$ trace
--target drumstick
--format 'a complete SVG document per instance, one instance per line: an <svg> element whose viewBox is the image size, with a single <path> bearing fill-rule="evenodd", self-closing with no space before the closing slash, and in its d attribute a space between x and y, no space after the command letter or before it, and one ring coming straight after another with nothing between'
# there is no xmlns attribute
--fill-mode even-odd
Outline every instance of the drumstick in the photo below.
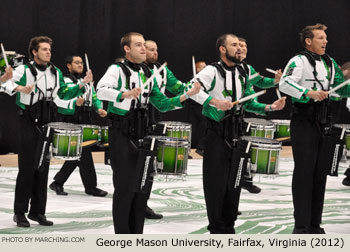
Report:
<svg viewBox="0 0 350 252"><path fill-rule="evenodd" d="M85 53L85 58L87 71L89 71L90 70L88 58L87 53Z"/></svg>
<svg viewBox="0 0 350 252"><path fill-rule="evenodd" d="M246 152L247 153L248 153L251 145L251 144L250 140L247 145Z"/></svg>
<svg viewBox="0 0 350 252"><path fill-rule="evenodd" d="M291 138L289 137L280 137L282 138L277 138L274 140L281 141L288 140Z"/></svg>
<svg viewBox="0 0 350 252"><path fill-rule="evenodd" d="M6 67L10 67L9 66L7 58L6 53L4 49L2 42L1 44L0 44L3 56L5 61Z"/></svg>
<svg viewBox="0 0 350 252"><path fill-rule="evenodd" d="M165 123L164 126L163 130L163 134L167 133L166 132L167 127L167 123Z"/></svg>
<svg viewBox="0 0 350 252"><path fill-rule="evenodd" d="M196 75L196 69L195 62L195 58L196 57L192 56L192 65L193 77L197 76Z"/></svg>
<svg viewBox="0 0 350 252"><path fill-rule="evenodd" d="M278 99L281 99L281 94L277 86L276 88L276 93L278 97Z"/></svg>
<svg viewBox="0 0 350 252"><path fill-rule="evenodd" d="M330 94L341 88L347 84L349 84L350 83L350 79L345 81L344 82L328 91L328 94Z"/></svg>
<svg viewBox="0 0 350 252"><path fill-rule="evenodd" d="M277 71L273 70L269 68L265 68L265 70L273 74L277 74Z"/></svg>
<svg viewBox="0 0 350 252"><path fill-rule="evenodd" d="M340 135L340 140L342 140L344 136L346 129L344 128L342 128L341 137Z"/></svg>
<svg viewBox="0 0 350 252"><path fill-rule="evenodd" d="M246 132L249 132L251 126L251 122L249 122L247 127Z"/></svg>
<svg viewBox="0 0 350 252"><path fill-rule="evenodd" d="M260 91L254 94L250 95L238 100L233 102L232 104L233 106L237 104L241 103L254 98L262 95L266 93L266 90L261 90L263 91Z"/></svg>

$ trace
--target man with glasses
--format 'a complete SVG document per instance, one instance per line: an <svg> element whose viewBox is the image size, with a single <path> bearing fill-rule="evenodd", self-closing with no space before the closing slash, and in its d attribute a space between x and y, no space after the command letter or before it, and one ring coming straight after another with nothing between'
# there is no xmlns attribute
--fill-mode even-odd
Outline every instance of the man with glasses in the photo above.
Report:
<svg viewBox="0 0 350 252"><path fill-rule="evenodd" d="M102 102L97 98L95 89L92 84L93 78L91 70L87 71L86 75L83 79L82 76L84 65L81 57L77 55L73 55L66 58L66 64L69 73L64 79L67 86L72 87L82 83L86 86L86 90L81 90L77 96L79 97L72 109L69 109L58 107L59 121L80 124L91 124L91 114L94 109L101 117L105 117L107 113L102 107ZM49 187L59 195L69 195L64 190L63 185L78 165L81 178L85 189L85 193L89 195L103 197L109 194L105 191L97 188L97 178L90 147L82 147L82 154L80 160L65 161L65 162L59 172L55 175L54 180Z"/></svg>

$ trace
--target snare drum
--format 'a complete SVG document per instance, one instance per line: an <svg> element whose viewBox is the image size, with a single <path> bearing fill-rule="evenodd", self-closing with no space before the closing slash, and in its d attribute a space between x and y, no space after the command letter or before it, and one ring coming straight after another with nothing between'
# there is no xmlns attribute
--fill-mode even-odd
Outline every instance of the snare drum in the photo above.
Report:
<svg viewBox="0 0 350 252"><path fill-rule="evenodd" d="M271 120L276 126L275 138L288 137L290 137L290 120Z"/></svg>
<svg viewBox="0 0 350 252"><path fill-rule="evenodd" d="M68 123L57 122L53 123L49 123L44 126L51 127L52 133L51 151L51 156L57 159L68 160L76 160L80 158L82 149L81 147L82 139L82 132L83 134L82 128L78 125Z"/></svg>
<svg viewBox="0 0 350 252"><path fill-rule="evenodd" d="M250 154L252 166L250 167L252 168L251 172L257 174L278 175L278 169L279 155L281 148L281 143L277 140L258 137L243 136L241 139L251 142Z"/></svg>
<svg viewBox="0 0 350 252"><path fill-rule="evenodd" d="M191 133L192 125L188 123L179 122L173 121L162 121L157 124L164 125L162 126L166 125L166 134L167 136L181 139L185 139L189 141L191 144Z"/></svg>
<svg viewBox="0 0 350 252"><path fill-rule="evenodd" d="M168 137L160 136L156 136L158 143L156 153L156 161L157 173L163 175L167 175L186 176L187 172L188 154L189 143L187 140L183 139ZM146 136L149 137L155 137L153 136Z"/></svg>
<svg viewBox="0 0 350 252"><path fill-rule="evenodd" d="M101 134L100 145L103 146L109 146L108 139L108 126L102 126L101 129Z"/></svg>
<svg viewBox="0 0 350 252"><path fill-rule="evenodd" d="M246 133L250 132L249 133L250 136L260 137L273 139L274 137L274 132L276 131L276 127L274 123L268 120L257 118L245 118L244 121L246 124Z"/></svg>
<svg viewBox="0 0 350 252"><path fill-rule="evenodd" d="M101 127L96 125L80 124L80 125L83 129L83 140L82 147L85 147L90 146L97 143L100 139L101 135Z"/></svg>
<svg viewBox="0 0 350 252"><path fill-rule="evenodd" d="M341 129L345 128L344 143L345 141L346 150L350 151L350 124L334 124L333 126L337 128L341 128Z"/></svg>

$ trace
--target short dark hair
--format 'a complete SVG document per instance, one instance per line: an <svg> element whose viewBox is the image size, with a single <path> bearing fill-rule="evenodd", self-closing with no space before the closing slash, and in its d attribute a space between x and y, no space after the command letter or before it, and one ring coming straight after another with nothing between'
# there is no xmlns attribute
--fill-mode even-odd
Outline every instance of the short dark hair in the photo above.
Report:
<svg viewBox="0 0 350 252"><path fill-rule="evenodd" d="M74 57L78 57L83 58L79 55L77 54L73 54L68 56L65 58L65 63L68 64L72 64L73 60Z"/></svg>
<svg viewBox="0 0 350 252"><path fill-rule="evenodd" d="M225 43L228 36L237 37L236 35L232 34L231 34L227 33L229 34L224 34L219 37L216 42L216 49L219 56L220 56L220 48L221 46L225 46Z"/></svg>
<svg viewBox="0 0 350 252"><path fill-rule="evenodd" d="M311 25L304 27L300 33L299 34L301 43L304 48L306 47L305 39L308 38L312 39L314 36L313 31L316 30L321 30L326 31L328 27L327 26L323 24L318 23L315 25Z"/></svg>
<svg viewBox="0 0 350 252"><path fill-rule="evenodd" d="M246 39L242 37L238 37L238 39L239 41L247 43L247 40Z"/></svg>
<svg viewBox="0 0 350 252"><path fill-rule="evenodd" d="M38 51L40 42L41 43L49 43L51 47L52 45L52 39L50 37L46 36L35 36L37 37L33 37L30 41L28 49L29 56L32 58L34 58L34 56L32 52L32 50Z"/></svg>
<svg viewBox="0 0 350 252"><path fill-rule="evenodd" d="M142 37L144 36L140 33L135 32L131 32L126 34L121 38L121 43L120 41L121 47L121 51L122 51L124 55L124 57L126 52L124 51L124 47L125 45L130 47L131 41L131 37L134 36L142 36Z"/></svg>

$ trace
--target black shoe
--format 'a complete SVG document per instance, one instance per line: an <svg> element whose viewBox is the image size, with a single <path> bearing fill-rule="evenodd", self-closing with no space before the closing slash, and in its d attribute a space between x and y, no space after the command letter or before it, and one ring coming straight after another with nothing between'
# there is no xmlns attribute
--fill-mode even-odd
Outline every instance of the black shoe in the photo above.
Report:
<svg viewBox="0 0 350 252"><path fill-rule="evenodd" d="M238 210L237 215L242 215L242 213L243 212L239 211Z"/></svg>
<svg viewBox="0 0 350 252"><path fill-rule="evenodd" d="M13 218L14 222L16 222L18 227L30 227L30 224L24 214L15 214Z"/></svg>
<svg viewBox="0 0 350 252"><path fill-rule="evenodd" d="M309 227L310 234L326 234L324 229L320 227L316 227L310 226L312 227Z"/></svg>
<svg viewBox="0 0 350 252"><path fill-rule="evenodd" d="M163 215L162 214L158 214L154 212L151 208L147 206L146 209L145 214L145 218L150 219L162 219L163 217Z"/></svg>
<svg viewBox="0 0 350 252"><path fill-rule="evenodd" d="M40 225L47 226L52 226L53 224L53 222L48 220L47 219L45 215L41 214L28 213L28 218L39 223Z"/></svg>
<svg viewBox="0 0 350 252"><path fill-rule="evenodd" d="M298 228L294 227L292 234L310 234L309 229L304 227L302 228Z"/></svg>
<svg viewBox="0 0 350 252"><path fill-rule="evenodd" d="M109 192L100 189L96 187L97 188L87 189L86 188L85 193L89 195L100 197L105 197L108 193Z"/></svg>
<svg viewBox="0 0 350 252"><path fill-rule="evenodd" d="M64 190L63 186L60 185L55 182L52 182L49 186L50 189L56 192L57 195L68 195L68 193L64 192Z"/></svg>
<svg viewBox="0 0 350 252"><path fill-rule="evenodd" d="M350 177L345 177L342 182L343 185L346 186L350 186Z"/></svg>
<svg viewBox="0 0 350 252"><path fill-rule="evenodd" d="M257 194L261 192L261 188L258 187L258 186L251 184L248 186L249 185L244 185L241 187L251 193Z"/></svg>

